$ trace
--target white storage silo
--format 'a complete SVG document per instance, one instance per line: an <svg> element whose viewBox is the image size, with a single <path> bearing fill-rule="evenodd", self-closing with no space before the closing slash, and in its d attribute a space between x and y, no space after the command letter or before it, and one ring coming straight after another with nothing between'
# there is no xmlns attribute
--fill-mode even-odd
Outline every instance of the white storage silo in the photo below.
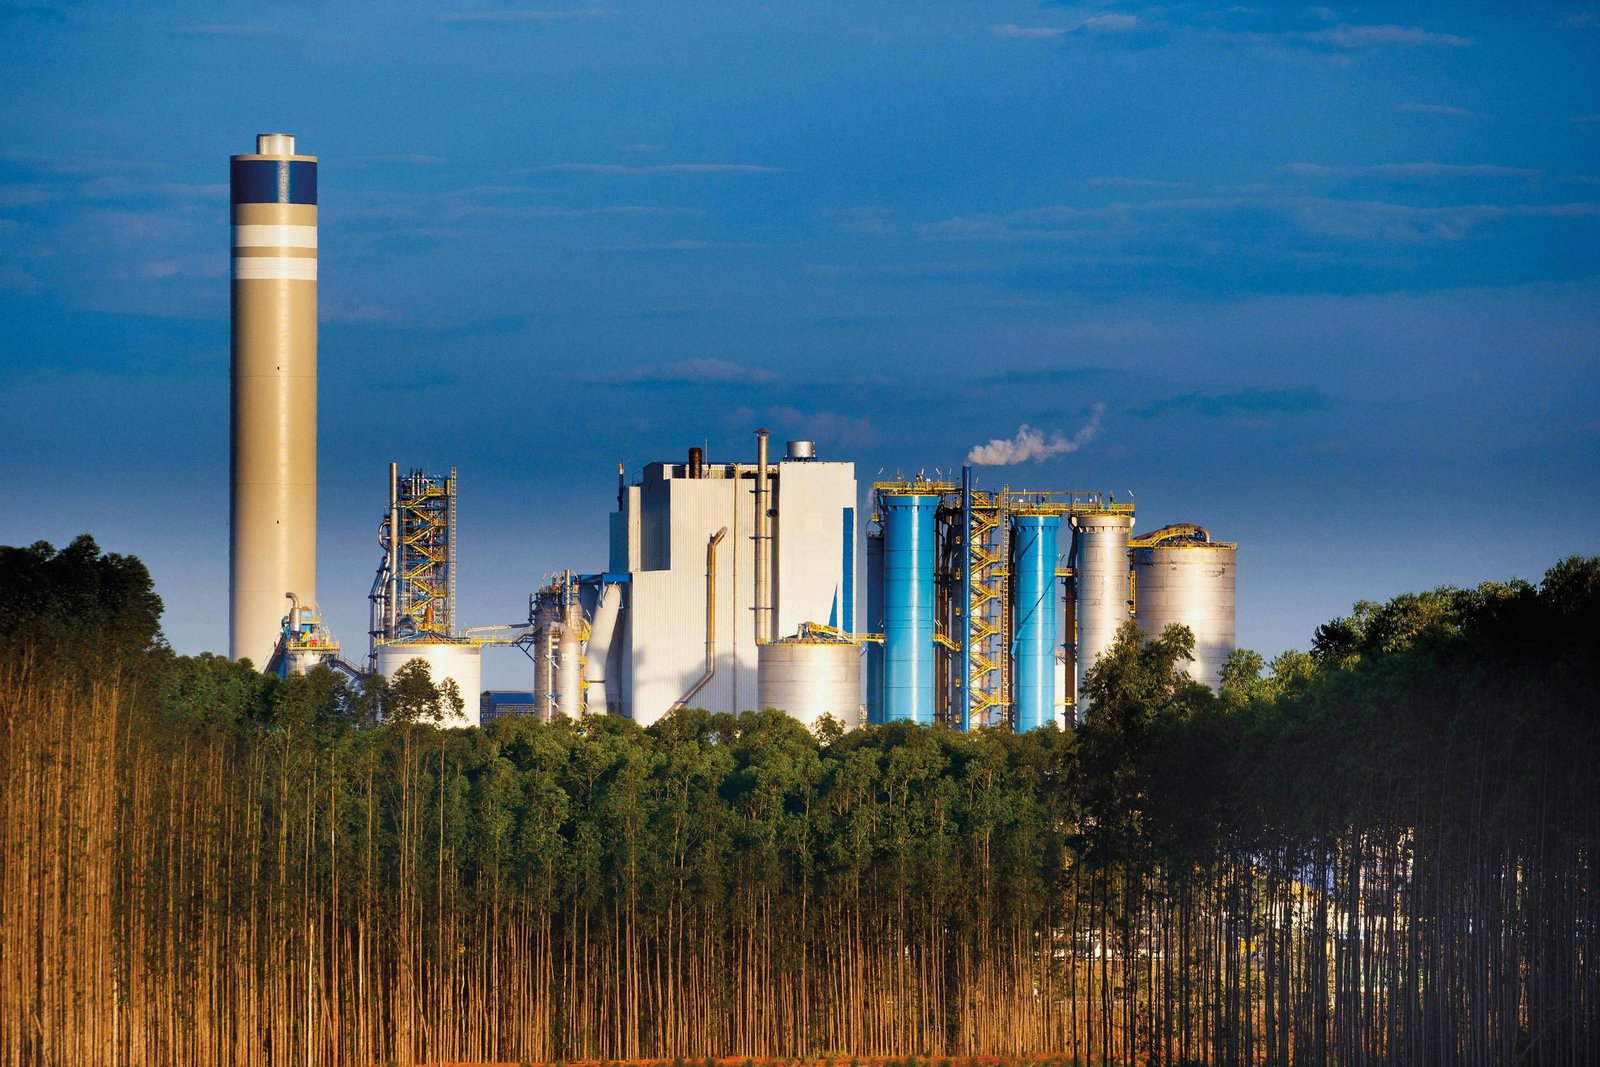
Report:
<svg viewBox="0 0 1600 1067"><path fill-rule="evenodd" d="M460 642L403 642L378 645L376 649L376 671L390 681L402 666L414 659L422 660L428 666L432 680L437 686L448 679L455 682L463 703L461 715L454 717L448 716L436 725L449 728L479 725L479 713L481 685L481 647L475 644Z"/></svg>
<svg viewBox="0 0 1600 1067"><path fill-rule="evenodd" d="M1114 644L1118 628L1130 617L1128 601L1128 542L1135 519L1131 513L1106 511L1071 515L1076 571L1075 633L1076 637L1075 660L1076 677L1074 691L1077 695L1077 716L1081 722L1086 709L1083 693L1085 675L1099 657Z"/></svg>
<svg viewBox="0 0 1600 1067"><path fill-rule="evenodd" d="M799 720L809 728L814 728L824 714L830 715L846 729L852 729L862 724L864 711L861 699L861 648L855 642L796 637L762 644L759 649L758 702L762 708L776 708Z"/></svg>
<svg viewBox="0 0 1600 1067"><path fill-rule="evenodd" d="M1212 541L1204 527L1187 524L1163 528L1133 542L1129 552L1133 572L1137 623L1148 638L1158 637L1173 622L1190 627L1195 637L1194 660L1189 667L1190 676L1214 689L1219 689L1222 665L1236 647L1236 544Z"/></svg>

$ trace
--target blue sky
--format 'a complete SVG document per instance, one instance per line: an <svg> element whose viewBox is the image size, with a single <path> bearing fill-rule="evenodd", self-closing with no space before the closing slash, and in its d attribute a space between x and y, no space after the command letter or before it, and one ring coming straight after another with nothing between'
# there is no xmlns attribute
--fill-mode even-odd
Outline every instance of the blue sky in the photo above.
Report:
<svg viewBox="0 0 1600 1067"><path fill-rule="evenodd" d="M437 5L0 3L0 322L0 415L13 487L0 517L0 544L66 540L82 530L151 564L178 650L226 648L228 320L226 162L264 130L292 131L321 162L321 603L345 643L361 652L387 462L461 469L462 619L474 625L517 620L546 571L601 567L615 472L707 442L714 459L746 455L754 426L817 439L824 457L856 459L861 475L957 468L970 448L1029 426L1082 447L1016 466L982 468L986 484L1133 491L1143 529L1187 519L1240 542L1240 641L1265 652L1305 645L1314 626L1364 597L1541 571L1561 555L1600 552L1600 10L1591 4L1286 6L973 3L610 3ZM487 664L489 682L524 682L515 652Z"/></svg>

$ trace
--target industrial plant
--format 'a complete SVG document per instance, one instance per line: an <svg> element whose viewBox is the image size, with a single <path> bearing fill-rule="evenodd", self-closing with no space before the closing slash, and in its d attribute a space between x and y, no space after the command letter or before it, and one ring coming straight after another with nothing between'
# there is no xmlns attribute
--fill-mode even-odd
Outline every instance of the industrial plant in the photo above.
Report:
<svg viewBox="0 0 1600 1067"><path fill-rule="evenodd" d="M378 523L379 562L370 595L369 647L364 669L352 666L322 622L316 606L316 158L296 154L293 136L265 133L252 154L233 157L231 654L285 675L327 664L361 679L391 678L407 663L421 659L436 682L451 681L463 703L442 725L477 726L483 716L613 714L647 725L685 706L724 712L775 707L814 727L829 718L844 728L903 720L964 730L1002 726L1022 731L1081 721L1085 674L1130 618L1149 636L1179 622L1195 632L1192 677L1214 688L1235 641L1236 546L1189 522L1134 537L1134 505L1104 491L983 488L967 466L957 482L916 477L876 482L863 497L852 461L819 456L813 442L795 439L774 457L766 430L756 430L749 461L711 463L702 448L689 448L681 460L650 462L631 478L619 464L606 570L551 574L529 596L527 617L512 624L462 628L457 621L457 477L389 465L387 500ZM480 692L484 650L526 657L528 692Z"/></svg>

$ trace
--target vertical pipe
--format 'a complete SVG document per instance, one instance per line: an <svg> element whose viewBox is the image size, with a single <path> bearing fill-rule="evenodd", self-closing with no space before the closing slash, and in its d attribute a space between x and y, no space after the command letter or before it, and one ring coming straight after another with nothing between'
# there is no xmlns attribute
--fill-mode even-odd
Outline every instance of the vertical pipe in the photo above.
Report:
<svg viewBox="0 0 1600 1067"><path fill-rule="evenodd" d="M256 153L230 157L230 187L232 234L230 549L230 656L265 667L278 642L284 590L292 590L308 605L316 602L317 231L317 158L295 154L293 136L266 133L258 138Z"/></svg>
<svg viewBox="0 0 1600 1067"><path fill-rule="evenodd" d="M389 470L389 532L388 563L389 577L386 604L386 613L383 638L390 639L396 638L400 582L401 537L402 533L399 505L399 477L396 463L391 463Z"/></svg>
<svg viewBox="0 0 1600 1067"><path fill-rule="evenodd" d="M1068 725L1074 725L1079 721L1075 711L1078 700L1076 683L1077 643L1077 617L1076 538L1074 535L1072 552L1069 556L1068 568L1073 574L1063 584L1063 617L1065 628L1063 647L1065 662L1064 686L1065 690L1065 703L1071 713Z"/></svg>
<svg viewBox="0 0 1600 1067"><path fill-rule="evenodd" d="M884 575L885 689L884 715L886 720L907 720L930 726L934 720L935 682L934 662L935 612L934 579L936 545L935 514L939 499L935 494L913 493L885 494L881 500L885 521Z"/></svg>
<svg viewBox="0 0 1600 1067"><path fill-rule="evenodd" d="M535 681L535 701L539 717L544 722L552 721L556 712L555 652L557 629L555 621L548 618L537 632L537 649Z"/></svg>
<svg viewBox="0 0 1600 1067"><path fill-rule="evenodd" d="M867 587L866 598L866 630L873 633L884 634L884 541L882 529L868 530L866 541ZM874 641L866 643L866 702L868 723L880 724L886 721L884 713L885 650L882 643Z"/></svg>
<svg viewBox="0 0 1600 1067"><path fill-rule="evenodd" d="M457 596L457 468L451 467L445 489L446 523L447 534L446 549L446 616L444 622L445 632L452 637L458 633L456 612Z"/></svg>
<svg viewBox="0 0 1600 1067"><path fill-rule="evenodd" d="M555 673L556 705L560 713L572 719L580 718L584 711L582 704L582 647L579 637L582 617L575 585L569 571L563 582L561 600L562 621L556 646Z"/></svg>
<svg viewBox="0 0 1600 1067"><path fill-rule="evenodd" d="M949 567L951 562L944 554L951 547L945 543L940 517L936 509L934 522L935 538L934 613L936 642L933 653L934 667L934 720L949 723L959 718L958 710L955 706L957 695L953 682L954 674L959 668L959 658L946 644L938 642L937 637L942 634L947 636L955 631L952 625L952 603L955 593Z"/></svg>
<svg viewBox="0 0 1600 1067"><path fill-rule="evenodd" d="M603 583L597 595L593 621L585 658L586 708L587 713L609 712L620 695L620 680L612 677L608 669L612 650L618 639L621 602L621 585L614 583Z"/></svg>
<svg viewBox="0 0 1600 1067"><path fill-rule="evenodd" d="M705 671L699 680L676 702L672 705L670 710L677 710L688 706L688 702L694 698L715 675L716 667L716 549L728 532L728 527L723 526L709 538L706 549L706 568Z"/></svg>
<svg viewBox="0 0 1600 1067"><path fill-rule="evenodd" d="M1058 553L1059 515L1017 514L1012 519L1013 623L1012 657L1014 666L1014 688L1015 730L1022 733L1045 726L1053 721L1055 704L1056 587L1055 564Z"/></svg>
<svg viewBox="0 0 1600 1067"><path fill-rule="evenodd" d="M972 470L970 464L962 467L961 497L962 503L960 563L960 610L962 614L963 630L961 634L959 706L957 717L960 731L968 731L971 727L970 717L972 706L972 653L975 634L973 613L972 578L971 572L973 551L972 536Z"/></svg>
<svg viewBox="0 0 1600 1067"><path fill-rule="evenodd" d="M769 527L768 434L767 429L757 429L757 444L754 543L754 562L755 638L758 644L773 640L773 612L769 596L771 557L771 540Z"/></svg>

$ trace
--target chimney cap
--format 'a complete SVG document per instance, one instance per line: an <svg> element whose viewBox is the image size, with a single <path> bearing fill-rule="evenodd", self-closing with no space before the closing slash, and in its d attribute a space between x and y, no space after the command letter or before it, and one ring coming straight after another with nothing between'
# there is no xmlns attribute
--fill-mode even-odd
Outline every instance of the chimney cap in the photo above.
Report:
<svg viewBox="0 0 1600 1067"><path fill-rule="evenodd" d="M257 154L273 156L291 156L295 154L295 135L284 133L262 133L257 136Z"/></svg>

